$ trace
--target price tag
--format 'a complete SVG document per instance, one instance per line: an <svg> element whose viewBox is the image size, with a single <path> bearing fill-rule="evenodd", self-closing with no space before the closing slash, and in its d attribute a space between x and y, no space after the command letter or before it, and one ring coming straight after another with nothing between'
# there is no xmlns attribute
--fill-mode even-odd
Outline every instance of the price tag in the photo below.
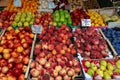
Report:
<svg viewBox="0 0 120 80"><path fill-rule="evenodd" d="M108 28L120 27L120 22L109 22L108 24Z"/></svg>
<svg viewBox="0 0 120 80"><path fill-rule="evenodd" d="M21 7L21 0L14 0L14 6L17 7Z"/></svg>
<svg viewBox="0 0 120 80"><path fill-rule="evenodd" d="M48 7L49 8L55 8L55 6L54 2L49 2Z"/></svg>
<svg viewBox="0 0 120 80"><path fill-rule="evenodd" d="M91 20L89 19L82 19L81 22L82 22L82 26L91 26Z"/></svg>
<svg viewBox="0 0 120 80"><path fill-rule="evenodd" d="M32 32L35 33L41 34L42 32L42 28L43 30L42 26L37 25L33 25L32 28Z"/></svg>

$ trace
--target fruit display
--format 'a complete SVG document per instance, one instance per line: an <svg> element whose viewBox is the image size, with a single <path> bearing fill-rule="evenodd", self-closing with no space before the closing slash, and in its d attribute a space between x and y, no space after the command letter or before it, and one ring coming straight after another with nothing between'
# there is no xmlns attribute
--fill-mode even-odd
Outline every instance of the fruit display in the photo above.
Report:
<svg viewBox="0 0 120 80"><path fill-rule="evenodd" d="M20 27L24 27L22 26L26 27L27 25L27 27L31 25L33 25L34 21L34 17L35 17L34 13L33 13L29 11L25 12L18 12L15 17L14 19L14 23L13 21L12 26L15 28Z"/></svg>
<svg viewBox="0 0 120 80"><path fill-rule="evenodd" d="M75 76L76 78L81 71L80 66L80 65L79 61L75 58L68 59L67 57L63 56L62 56L59 58L55 57L55 56L48 59L45 58L45 55L44 57L40 57L36 59L36 60L32 62L30 66L31 70L30 69L31 78L32 80L36 79L39 80L37 79L47 80L45 79L52 80L74 80ZM44 76L47 75L48 75L48 77Z"/></svg>
<svg viewBox="0 0 120 80"><path fill-rule="evenodd" d="M109 52L107 44L105 40L98 31L92 28L81 28L83 29L76 28L73 35L74 35L75 39L75 43L77 47L77 50L79 53L83 58L98 59L105 58L109 56L108 53Z"/></svg>
<svg viewBox="0 0 120 80"><path fill-rule="evenodd" d="M108 16L107 14L103 14L102 16L104 20L106 23L113 22L120 22L120 18L116 15Z"/></svg>
<svg viewBox="0 0 120 80"><path fill-rule="evenodd" d="M0 79L5 80L24 80L25 73L27 69L28 64L30 57L29 58L31 49L32 43L32 41L34 37L34 35L30 29L31 28L25 27L27 28L22 28L15 30L11 27L8 27L7 31L5 32L4 36L1 37L0 42Z"/></svg>
<svg viewBox="0 0 120 80"><path fill-rule="evenodd" d="M46 55L46 57L57 55L58 56L65 55L65 53L70 53L72 55L76 55L76 53L77 53L74 45L71 40L72 36L72 33L70 28L65 25L62 25L61 28L57 29L53 26L52 26L49 28L45 28L42 33L43 34L38 35L39 42L38 43L40 44L36 44L35 53L33 54L37 55L41 52L42 53L43 51Z"/></svg>
<svg viewBox="0 0 120 80"><path fill-rule="evenodd" d="M4 9L6 10L18 12L19 11L26 12L24 11L29 11L36 12L38 8L38 0L21 0L22 5L21 3L22 6L20 7L15 7L14 4L14 0L9 0L9 2L6 8Z"/></svg>
<svg viewBox="0 0 120 80"><path fill-rule="evenodd" d="M83 1L81 0L68 0L68 2L70 6L71 10L80 9L83 7Z"/></svg>
<svg viewBox="0 0 120 80"><path fill-rule="evenodd" d="M109 40L114 48L118 54L119 56L120 54L120 28L112 28L114 29L109 28L107 29L102 29L105 35Z"/></svg>
<svg viewBox="0 0 120 80"><path fill-rule="evenodd" d="M54 20L53 25L56 26L61 26L62 24L71 25L72 23L72 22L69 12L66 10L59 9L61 10L56 10L53 14L53 18Z"/></svg>
<svg viewBox="0 0 120 80"><path fill-rule="evenodd" d="M34 24L37 25L42 25L43 27L47 27L52 25L53 23L53 18L52 13L48 12L43 12L39 13L36 13L35 17L35 21Z"/></svg>
<svg viewBox="0 0 120 80"><path fill-rule="evenodd" d="M81 20L84 19L90 19L90 17L81 9L77 9L72 12L70 14L72 21L72 25L75 26L81 26L82 25Z"/></svg>
<svg viewBox="0 0 120 80"><path fill-rule="evenodd" d="M103 19L101 15L95 11L89 11L86 13L90 16L91 22L91 26L94 27L105 27L106 26Z"/></svg>
<svg viewBox="0 0 120 80"><path fill-rule="evenodd" d="M6 10L4 11L0 11L0 28L6 28L10 26L11 26L11 25L13 22L14 18L16 14L16 12L10 12Z"/></svg>
<svg viewBox="0 0 120 80"><path fill-rule="evenodd" d="M104 60L105 59L101 60L82 60L82 63L83 69L86 75L87 73L91 78L91 80L104 80L119 79L120 77L120 69L119 71L120 67L120 59L110 59Z"/></svg>
<svg viewBox="0 0 120 80"><path fill-rule="evenodd" d="M55 80L71 80L73 78L74 80L74 77L78 75L78 74L81 70L80 68L80 64L78 60L72 56L76 54L75 46L72 44L71 40L72 34L70 30L70 28L65 25L62 25L61 27L57 29L53 26L52 26L49 28L44 28L43 32L41 33L43 34L38 35L38 40L41 40L37 42L39 43L36 43L34 53L35 57L36 55L35 59L36 60L31 63L31 68L30 73L34 80L34 78L40 79L38 78L40 78L44 79L44 75L48 74L50 79Z"/></svg>

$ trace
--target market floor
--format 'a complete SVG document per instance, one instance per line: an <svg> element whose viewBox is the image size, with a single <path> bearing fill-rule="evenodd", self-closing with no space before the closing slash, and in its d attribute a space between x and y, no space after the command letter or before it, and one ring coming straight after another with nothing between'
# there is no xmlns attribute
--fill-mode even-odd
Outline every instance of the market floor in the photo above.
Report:
<svg viewBox="0 0 120 80"><path fill-rule="evenodd" d="M9 0L0 0L0 6L6 6L8 4Z"/></svg>

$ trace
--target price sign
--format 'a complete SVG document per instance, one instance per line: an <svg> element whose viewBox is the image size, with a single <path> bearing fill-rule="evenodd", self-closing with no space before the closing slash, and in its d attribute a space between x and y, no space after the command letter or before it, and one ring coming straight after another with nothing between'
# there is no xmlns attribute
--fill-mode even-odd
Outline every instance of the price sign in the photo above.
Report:
<svg viewBox="0 0 120 80"><path fill-rule="evenodd" d="M91 26L91 20L89 19L82 19L81 22L82 22L82 26Z"/></svg>
<svg viewBox="0 0 120 80"><path fill-rule="evenodd" d="M14 6L17 7L21 7L22 3L21 4L21 0L14 0Z"/></svg>
<svg viewBox="0 0 120 80"><path fill-rule="evenodd" d="M55 8L55 6L54 2L49 2L48 7L49 8Z"/></svg>
<svg viewBox="0 0 120 80"><path fill-rule="evenodd" d="M42 26L37 25L33 25L32 28L32 32L35 33L41 34L42 32Z"/></svg>

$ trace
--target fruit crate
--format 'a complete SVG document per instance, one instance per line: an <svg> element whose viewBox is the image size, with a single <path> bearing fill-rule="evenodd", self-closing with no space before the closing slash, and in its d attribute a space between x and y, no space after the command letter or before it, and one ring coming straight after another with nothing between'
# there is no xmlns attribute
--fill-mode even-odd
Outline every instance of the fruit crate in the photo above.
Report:
<svg viewBox="0 0 120 80"><path fill-rule="evenodd" d="M79 56L78 57L80 60L85 59L103 59L101 58L105 59L103 58L108 59L110 58L110 59L114 57L114 53L113 55L111 48L108 43L107 44L106 38L103 37L98 29L88 28L82 28L81 30L78 28L75 29L73 30L74 40L74 44L76 45L77 51ZM94 46L96 45L93 44L95 44L94 41L95 43L94 38L93 38L89 41L91 42L87 41L88 42L84 41L85 37L83 36L83 38L80 34L83 33L81 34L86 35L85 33L81 32L82 30L87 31L93 30L91 31L95 30L96 32L95 33L99 35L99 39L103 41L102 43L104 43L106 47L104 47L104 50L102 47L97 49L98 48ZM77 35L76 29L77 29L77 30L79 34L78 33ZM89 45L90 46L92 47L88 48L88 46ZM93 55L96 53L96 57ZM97 57L98 54L103 54L98 56ZM87 43L88 43L88 45L86 43L85 45L84 42ZM82 44L81 42L82 39ZM81 48L84 47L83 49ZM95 48L96 48L96 49L92 49ZM100 51L103 50L102 52ZM92 34L94 34L93 32ZM86 40L88 40L87 38ZM93 40L94 42L92 42ZM84 46L86 45L86 47ZM92 51L96 51L94 52ZM104 55L103 53L104 51ZM95 53L93 54L91 53ZM100 47L100 44L99 45Z"/></svg>
<svg viewBox="0 0 120 80"><path fill-rule="evenodd" d="M115 56L119 56L120 54L120 53L119 49L120 51L119 46L120 48L119 43L119 37L120 39L119 34L120 28L119 27L115 27L115 28L101 29L103 30L101 31L105 37L106 37L109 44L110 44L113 51L115 55Z"/></svg>
<svg viewBox="0 0 120 80"><path fill-rule="evenodd" d="M34 61L38 63L40 63L40 62L38 62L36 60L40 59L40 56L45 56L46 59L46 63L51 63L49 59L53 59L56 60L56 59L64 59L61 57L61 58L60 57L59 58L55 56L54 57L48 58L47 57L50 57L46 54L46 55L43 54L39 54L39 58L38 55L36 54L36 50L37 48L36 47L40 47L40 46L42 44L43 41L42 40L43 40L43 38L40 38L40 35L38 34L35 36L36 37L35 42L33 44L36 45L33 47L33 50L31 54L31 59L32 59L32 62ZM77 74L77 77L75 77L75 80L78 80L79 79L79 80L84 80L83 78L84 78L84 76L82 76L82 71L81 71ZM78 64L80 64L79 59L77 58L77 55L74 56L71 56L71 58L68 59L71 59L74 58L75 60L77 60ZM32 75L31 74L28 74L28 80L31 80L32 79ZM29 72L28 73L31 73L31 71L33 68L31 68L29 67L29 69L28 68ZM44 70L47 70L46 67L42 67L45 68ZM46 53L41 51L41 53ZM53 55L52 52L49 53ZM52 28L50 27L50 31L53 27ZM58 65L58 62L57 63L55 62ZM32 65L33 63L30 63ZM61 66L62 64L59 64ZM81 70L81 67L79 68ZM48 31L49 29L47 28ZM45 51L46 49L43 50ZM74 66L72 66L74 68ZM38 60L41 61L41 60ZM66 61L65 61L66 64ZM38 68L41 69L41 68ZM59 29L59 28L58 28ZM56 29L57 30L57 29ZM45 30L46 31L46 30ZM68 32L69 33L69 32ZM51 37L52 38L52 37ZM37 45L37 46L36 46ZM45 47L45 46L44 46ZM49 50L50 51L50 50ZM47 52L46 52L47 53ZM44 58L44 57L43 57ZM65 57L64 58L65 58ZM67 58L66 58L67 59ZM70 60L71 61L71 60ZM52 64L53 65L53 64ZM63 65L64 66L64 65ZM67 66L67 65L66 65ZM40 66L39 66L40 67ZM49 70L48 70L49 71ZM51 75L50 76L51 76Z"/></svg>
<svg viewBox="0 0 120 80"><path fill-rule="evenodd" d="M22 73L24 74L24 80L27 80L28 76L29 68L31 66L29 66L31 62L31 58L28 62L28 64L24 64L24 65L26 68L26 72ZM7 29L4 29L0 32L2 32L0 36L0 38L5 35L6 32L7 34ZM30 52L31 51L29 55L30 56L33 50L31 48ZM34 41L33 39L32 46L32 47L35 46L33 45ZM34 38L35 40L35 37ZM23 79L23 76L22 77Z"/></svg>
<svg viewBox="0 0 120 80"><path fill-rule="evenodd" d="M120 59L119 58L116 58L112 59L99 59L95 60L97 59L92 60L94 59L90 60L92 59L81 60L81 63L83 71L85 78L85 80L105 80L103 79L110 80L119 80L120 78L120 70L119 72Z"/></svg>
<svg viewBox="0 0 120 80"><path fill-rule="evenodd" d="M32 63L34 60L32 58L29 63L29 68L28 66L27 71L25 76L26 78L24 79L29 80L39 79L36 77L35 79L33 76L33 79L31 73L30 75L31 71L30 73L31 68L32 67L30 67ZM77 76L75 76L73 80L85 80L84 74L82 68L81 71ZM45 74L48 76L51 76L47 74L49 73L47 73ZM49 80L49 77L46 78ZM43 68L38 68L41 69ZM44 72L43 71L43 73L44 73ZM46 80L46 79L45 78L45 80ZM51 80L51 79L50 78L50 80Z"/></svg>

